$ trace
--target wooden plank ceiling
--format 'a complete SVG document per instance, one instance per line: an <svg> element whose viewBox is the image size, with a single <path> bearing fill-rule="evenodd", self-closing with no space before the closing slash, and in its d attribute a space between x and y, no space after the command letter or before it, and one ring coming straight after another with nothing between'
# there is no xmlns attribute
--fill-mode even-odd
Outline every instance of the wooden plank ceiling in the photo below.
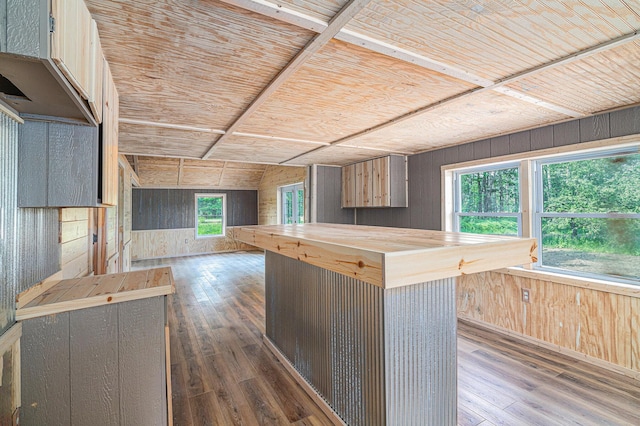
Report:
<svg viewBox="0 0 640 426"><path fill-rule="evenodd" d="M511 1L329 0L205 0L184 2L166 1L86 0L99 28L102 43L120 94L120 152L136 156L142 185L216 187L232 182L236 186L257 187L265 163L298 166L313 164L342 165L391 153L413 154L640 103L640 0L560 1L515 0Z"/></svg>

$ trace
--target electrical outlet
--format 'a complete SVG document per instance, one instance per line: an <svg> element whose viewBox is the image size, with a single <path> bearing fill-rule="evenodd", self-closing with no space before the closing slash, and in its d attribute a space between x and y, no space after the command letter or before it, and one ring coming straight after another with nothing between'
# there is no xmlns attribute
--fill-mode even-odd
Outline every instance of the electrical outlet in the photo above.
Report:
<svg viewBox="0 0 640 426"><path fill-rule="evenodd" d="M522 291L522 301L525 303L530 303L530 289L523 288Z"/></svg>

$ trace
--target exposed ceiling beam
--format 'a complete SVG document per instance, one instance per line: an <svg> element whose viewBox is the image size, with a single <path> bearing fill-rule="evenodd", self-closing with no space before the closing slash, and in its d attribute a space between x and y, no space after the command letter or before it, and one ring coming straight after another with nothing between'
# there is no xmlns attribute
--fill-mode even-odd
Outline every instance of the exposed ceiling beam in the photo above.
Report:
<svg viewBox="0 0 640 426"><path fill-rule="evenodd" d="M133 155L133 169L135 174L138 175L139 175L138 158L138 156L137 155Z"/></svg>
<svg viewBox="0 0 640 426"><path fill-rule="evenodd" d="M225 140L229 134L237 130L252 113L258 108L302 66L307 61L324 46L358 13L372 0L350 0L332 19L324 30L311 39L263 90L233 123L227 130L227 132L215 141L202 158L207 159L213 152L215 145Z"/></svg>
<svg viewBox="0 0 640 426"><path fill-rule="evenodd" d="M399 123L444 106L460 99L489 90L494 90L526 101L527 95L513 90L504 86L524 77L533 75L543 71L567 64L636 40L640 38L640 30L601 44L530 69L499 81L490 86L476 88L450 97L407 113L368 129L345 137L332 142L330 146L341 144ZM572 117L579 117L585 115L553 104L554 110ZM293 157L281 163L283 165L309 154L328 148L327 146L322 146ZM528 99L528 101L544 107L544 101L534 102L535 98Z"/></svg>
<svg viewBox="0 0 640 426"><path fill-rule="evenodd" d="M282 137L276 136L255 134L251 133L233 132L232 134L235 136L247 137L259 139L274 140L278 140L282 141L303 143L319 145L330 145L330 142L324 142L293 138Z"/></svg>
<svg viewBox="0 0 640 426"><path fill-rule="evenodd" d="M123 118L119 118L119 123L128 124L139 125L180 130L194 131L207 133L218 134L225 134L225 131L217 129L196 127L192 126L169 123L157 122L142 120Z"/></svg>
<svg viewBox="0 0 640 426"><path fill-rule="evenodd" d="M563 106L544 101L518 90L504 88L505 85L540 72L581 59L594 54L605 51L638 39L638 31L626 35L549 63L533 68L498 81L492 81L473 74L453 66L415 53L410 51L344 28L335 35L336 39L363 47L373 51L429 69L463 81L483 87L491 87L491 89L526 102L576 118L586 115ZM226 3L313 31L321 31L328 24L321 20L282 6L263 0L220 0Z"/></svg>

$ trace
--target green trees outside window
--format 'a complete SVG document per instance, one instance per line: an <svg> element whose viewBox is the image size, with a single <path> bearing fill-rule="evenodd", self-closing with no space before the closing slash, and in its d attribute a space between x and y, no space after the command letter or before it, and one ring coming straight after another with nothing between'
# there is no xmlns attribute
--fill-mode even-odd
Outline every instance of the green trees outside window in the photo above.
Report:
<svg viewBox="0 0 640 426"><path fill-rule="evenodd" d="M196 237L203 237L224 235L225 221L225 208L226 206L224 194L196 194Z"/></svg>

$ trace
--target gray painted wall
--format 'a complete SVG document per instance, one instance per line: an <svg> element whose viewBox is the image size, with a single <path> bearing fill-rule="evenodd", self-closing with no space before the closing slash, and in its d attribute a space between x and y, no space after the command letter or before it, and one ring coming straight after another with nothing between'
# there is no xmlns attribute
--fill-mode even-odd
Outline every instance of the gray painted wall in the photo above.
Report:
<svg viewBox="0 0 640 426"><path fill-rule="evenodd" d="M322 223L329 223L354 224L354 208L341 208L341 179L342 167L317 166L317 179L319 184L317 188L317 203L318 207L317 216L317 222Z"/></svg>
<svg viewBox="0 0 640 426"><path fill-rule="evenodd" d="M640 106L626 109L507 135L410 156L408 160L409 208L371 209L357 209L357 224L364 225L387 226L437 230L441 230L441 179L440 166L462 162L544 149L640 133ZM318 203L318 216L332 217L336 208L340 208L340 196L337 201L326 205ZM318 192L335 191L340 195L341 185L331 180L318 180ZM326 216L321 210L329 212ZM326 198L329 202L334 199ZM322 184L327 187L321 189Z"/></svg>
<svg viewBox="0 0 640 426"><path fill-rule="evenodd" d="M132 230L174 229L195 227L195 193L223 193L227 195L227 226L258 225L257 190L204 190L182 189L154 189L134 188L132 192Z"/></svg>

